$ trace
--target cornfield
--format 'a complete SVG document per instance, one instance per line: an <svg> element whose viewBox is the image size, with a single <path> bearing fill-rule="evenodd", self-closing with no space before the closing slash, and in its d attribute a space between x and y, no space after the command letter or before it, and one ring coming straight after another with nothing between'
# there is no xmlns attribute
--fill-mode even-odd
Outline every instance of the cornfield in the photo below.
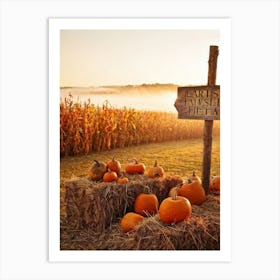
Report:
<svg viewBox="0 0 280 280"><path fill-rule="evenodd" d="M192 138L202 137L204 121L196 120L181 120L177 119L177 114L165 112L139 111L132 108L113 108L107 101L101 106L96 106L89 101L85 103L77 102L73 103L73 98L69 97L60 102L60 152L61 156L69 156L87 154L94 151L96 152L134 145L168 141L181 140ZM219 135L219 122L215 120L213 130L213 135Z"/></svg>

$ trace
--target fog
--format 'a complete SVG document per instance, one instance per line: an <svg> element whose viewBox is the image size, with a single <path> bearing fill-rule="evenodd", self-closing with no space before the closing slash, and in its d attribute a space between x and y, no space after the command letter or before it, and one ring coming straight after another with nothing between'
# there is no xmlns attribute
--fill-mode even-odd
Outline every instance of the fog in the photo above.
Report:
<svg viewBox="0 0 280 280"><path fill-rule="evenodd" d="M110 86L106 87L70 88L61 88L60 93L61 101L70 94L75 102L85 102L90 98L91 103L102 106L107 100L111 106L118 108L124 108L122 107L133 108L139 110L158 111L177 112L174 105L177 95L177 87L174 85L159 85L126 86Z"/></svg>

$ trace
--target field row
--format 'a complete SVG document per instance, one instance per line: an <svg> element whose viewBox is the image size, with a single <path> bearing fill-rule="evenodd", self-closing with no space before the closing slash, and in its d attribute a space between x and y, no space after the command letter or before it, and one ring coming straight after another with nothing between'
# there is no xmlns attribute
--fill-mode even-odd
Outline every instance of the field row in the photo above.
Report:
<svg viewBox="0 0 280 280"><path fill-rule="evenodd" d="M61 156L83 155L92 152L97 152L141 144L154 143L177 140L181 140L202 137L203 133L203 121L195 120L181 120L177 119L177 114L165 112L137 111L131 108L113 108L107 102L101 106L97 106L89 102L84 104L78 103L74 103L71 98L66 98L60 105L60 152ZM219 135L220 128L218 121L214 121L213 135Z"/></svg>

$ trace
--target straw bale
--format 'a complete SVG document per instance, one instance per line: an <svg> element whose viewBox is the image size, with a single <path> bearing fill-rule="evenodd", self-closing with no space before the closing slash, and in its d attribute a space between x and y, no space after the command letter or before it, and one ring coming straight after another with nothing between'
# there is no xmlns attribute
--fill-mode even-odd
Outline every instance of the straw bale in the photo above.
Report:
<svg viewBox="0 0 280 280"><path fill-rule="evenodd" d="M193 206L193 210L192 215L187 222L182 222L178 224L168 225L162 223L159 219L158 215L148 217L138 224L134 230L128 233L124 233L121 229L120 224L120 218L115 219L103 232L97 232L90 228L82 229L74 229L68 224L66 219L61 221L61 250L220 250L220 203L219 196L215 195L208 195L206 201L200 206Z"/></svg>
<svg viewBox="0 0 280 280"><path fill-rule="evenodd" d="M163 178L151 179L144 175L126 175L130 181L126 184L95 182L86 178L83 178L71 180L65 183L66 192L65 196L67 217L67 223L74 229L83 229L87 228L97 232L101 232L111 225L114 219L122 217L126 213L134 210L133 207L136 196L143 191L143 186L148 185L152 193L153 193L158 197L159 203L168 196L170 188L182 182L181 178L177 176L167 176Z"/></svg>

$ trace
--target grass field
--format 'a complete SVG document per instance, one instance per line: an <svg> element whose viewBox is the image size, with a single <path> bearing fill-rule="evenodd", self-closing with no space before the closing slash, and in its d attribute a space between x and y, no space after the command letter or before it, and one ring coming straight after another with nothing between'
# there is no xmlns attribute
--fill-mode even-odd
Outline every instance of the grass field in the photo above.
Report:
<svg viewBox="0 0 280 280"><path fill-rule="evenodd" d="M196 139L192 139L159 143L147 144L136 146L122 148L80 156L70 157L63 157L60 161L60 175L61 183L74 177L87 176L94 159L107 163L113 156L120 161L123 167L130 160L134 158L146 165L147 169L153 166L155 159L158 159L158 164L164 168L166 174L175 174L184 177L189 176L194 168L196 171L197 175L201 176L201 171L203 155L203 141L200 137ZM218 175L220 172L220 137L213 137L212 154L211 175Z"/></svg>

